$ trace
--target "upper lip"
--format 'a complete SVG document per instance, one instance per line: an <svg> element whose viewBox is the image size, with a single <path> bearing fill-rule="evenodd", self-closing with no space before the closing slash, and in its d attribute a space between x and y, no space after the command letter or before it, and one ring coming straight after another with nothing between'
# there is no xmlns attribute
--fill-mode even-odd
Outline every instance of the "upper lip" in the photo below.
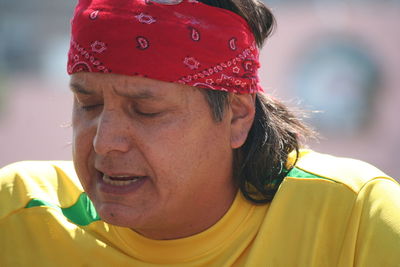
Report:
<svg viewBox="0 0 400 267"><path fill-rule="evenodd" d="M141 174L134 172L122 172L110 170L101 170L103 169L96 168L97 171L102 175L106 175L110 177L144 177L148 175Z"/></svg>

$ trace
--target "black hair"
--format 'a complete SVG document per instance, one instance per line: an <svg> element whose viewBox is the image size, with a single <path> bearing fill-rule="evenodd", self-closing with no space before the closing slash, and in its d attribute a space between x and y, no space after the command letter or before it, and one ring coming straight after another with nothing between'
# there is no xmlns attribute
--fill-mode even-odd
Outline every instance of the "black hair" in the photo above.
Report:
<svg viewBox="0 0 400 267"><path fill-rule="evenodd" d="M284 178L293 166L285 166L290 152L296 152L296 160L302 141L316 134L309 128L283 104L277 100L262 93L257 93L256 97L254 121L244 145L234 151L233 171L234 175L234 181L246 198L254 203L267 203L271 201ZM245 18L252 30L258 46L261 47L266 39L274 30L276 23L273 14L261 1L255 0L198 0L202 3L226 9L236 13ZM206 97L213 113L214 118L217 122L222 120L226 108L229 104L229 93L220 91L205 90Z"/></svg>
<svg viewBox="0 0 400 267"><path fill-rule="evenodd" d="M200 0L198 1L208 5L226 9L236 13L241 16L246 20L254 35L257 44L260 48L266 39L273 31L276 23L275 19L272 13L261 1L255 0Z"/></svg>

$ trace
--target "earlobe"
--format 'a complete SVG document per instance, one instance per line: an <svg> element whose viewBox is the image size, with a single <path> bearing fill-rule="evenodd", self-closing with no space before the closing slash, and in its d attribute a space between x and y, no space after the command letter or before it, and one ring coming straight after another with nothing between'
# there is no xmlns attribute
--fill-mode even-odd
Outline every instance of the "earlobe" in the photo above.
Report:
<svg viewBox="0 0 400 267"><path fill-rule="evenodd" d="M234 149L241 147L245 142L254 120L255 112L255 94L235 94L231 96L230 107L232 113L231 122L231 148Z"/></svg>

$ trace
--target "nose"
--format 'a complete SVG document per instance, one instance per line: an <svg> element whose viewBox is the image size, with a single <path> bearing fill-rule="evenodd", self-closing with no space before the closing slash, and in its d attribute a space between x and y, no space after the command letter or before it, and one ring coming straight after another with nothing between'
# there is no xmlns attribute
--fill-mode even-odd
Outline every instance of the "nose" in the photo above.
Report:
<svg viewBox="0 0 400 267"><path fill-rule="evenodd" d="M114 110L103 110L103 113L99 116L98 121L96 133L93 142L94 151L100 155L105 155L111 152L120 152L124 153L130 150L130 146L129 125L127 125L127 122L124 122L123 115Z"/></svg>

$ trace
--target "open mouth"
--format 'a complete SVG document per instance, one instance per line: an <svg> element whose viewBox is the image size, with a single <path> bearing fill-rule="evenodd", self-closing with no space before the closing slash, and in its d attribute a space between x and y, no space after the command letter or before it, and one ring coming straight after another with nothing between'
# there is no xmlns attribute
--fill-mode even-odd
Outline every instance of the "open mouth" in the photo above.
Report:
<svg viewBox="0 0 400 267"><path fill-rule="evenodd" d="M116 186L124 186L129 185L135 183L141 179L145 178L145 176L111 176L104 174L103 173L102 179L105 183Z"/></svg>

